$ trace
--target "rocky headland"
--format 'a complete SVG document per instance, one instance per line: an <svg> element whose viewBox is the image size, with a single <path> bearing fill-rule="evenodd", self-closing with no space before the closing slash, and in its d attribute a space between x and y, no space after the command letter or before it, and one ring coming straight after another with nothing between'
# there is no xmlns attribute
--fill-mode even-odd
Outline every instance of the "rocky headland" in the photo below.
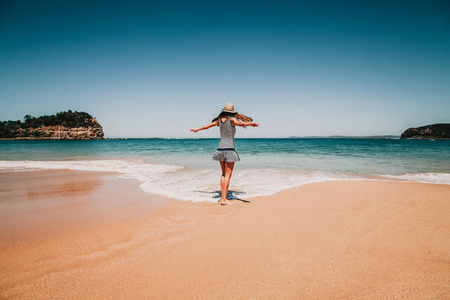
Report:
<svg viewBox="0 0 450 300"><path fill-rule="evenodd" d="M410 128L404 131L401 135L400 139L450 139L450 124L446 123L444 124L438 124L428 125L420 127L414 128Z"/></svg>
<svg viewBox="0 0 450 300"><path fill-rule="evenodd" d="M70 111L64 112L60 112L55 115L47 116L42 116L37 118L27 115L24 118L24 122L19 121L6 121L0 122L0 139L47 139L51 140L55 139L68 140L84 140L103 139L104 134L103 129L96 119L89 114L84 112Z"/></svg>

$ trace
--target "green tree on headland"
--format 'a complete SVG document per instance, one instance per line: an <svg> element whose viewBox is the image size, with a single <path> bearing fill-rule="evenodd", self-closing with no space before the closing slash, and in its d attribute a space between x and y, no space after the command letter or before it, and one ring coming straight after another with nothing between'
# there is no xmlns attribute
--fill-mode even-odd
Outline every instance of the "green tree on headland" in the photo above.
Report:
<svg viewBox="0 0 450 300"><path fill-rule="evenodd" d="M84 112L80 112L68 110L56 113L56 115L34 117L28 114L24 116L24 123L19 120L15 121L9 120L0 122L0 138L13 138L16 136L16 132L20 129L37 128L44 126L63 126L71 128L78 127L85 127L98 126L98 124L90 114Z"/></svg>

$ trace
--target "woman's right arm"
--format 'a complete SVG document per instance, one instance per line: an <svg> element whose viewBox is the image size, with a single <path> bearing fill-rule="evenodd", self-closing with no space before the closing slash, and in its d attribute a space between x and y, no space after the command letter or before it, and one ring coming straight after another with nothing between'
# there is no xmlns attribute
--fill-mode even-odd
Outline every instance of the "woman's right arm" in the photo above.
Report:
<svg viewBox="0 0 450 300"><path fill-rule="evenodd" d="M205 130L215 126L218 126L219 124L219 120L217 120L213 122L212 123L201 127L196 129L190 129L190 131L195 133L201 130Z"/></svg>
<svg viewBox="0 0 450 300"><path fill-rule="evenodd" d="M234 126L238 126L245 127L250 126L254 127L258 127L259 125L258 123L250 122L245 122L241 121L236 118L232 118L231 121Z"/></svg>

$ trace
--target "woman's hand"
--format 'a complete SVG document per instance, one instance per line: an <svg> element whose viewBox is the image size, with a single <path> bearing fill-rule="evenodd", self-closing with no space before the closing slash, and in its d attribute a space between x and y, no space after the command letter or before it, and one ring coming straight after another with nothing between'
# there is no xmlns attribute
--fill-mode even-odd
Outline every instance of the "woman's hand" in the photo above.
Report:
<svg viewBox="0 0 450 300"><path fill-rule="evenodd" d="M247 122L246 123L244 122L243 121L245 127L246 126L257 127L261 124L258 123L250 122L251 123Z"/></svg>
<svg viewBox="0 0 450 300"><path fill-rule="evenodd" d="M190 131L195 133L199 131L199 129L190 129Z"/></svg>

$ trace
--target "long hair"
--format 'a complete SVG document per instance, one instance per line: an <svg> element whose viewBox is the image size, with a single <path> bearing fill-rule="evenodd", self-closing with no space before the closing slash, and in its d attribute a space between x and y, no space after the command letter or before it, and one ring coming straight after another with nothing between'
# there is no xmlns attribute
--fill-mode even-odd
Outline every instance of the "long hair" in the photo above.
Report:
<svg viewBox="0 0 450 300"><path fill-rule="evenodd" d="M252 122L253 120L252 118L239 113L221 112L217 117L212 120L212 122L214 122L218 120L219 118L226 117L234 117L241 121L246 122Z"/></svg>

